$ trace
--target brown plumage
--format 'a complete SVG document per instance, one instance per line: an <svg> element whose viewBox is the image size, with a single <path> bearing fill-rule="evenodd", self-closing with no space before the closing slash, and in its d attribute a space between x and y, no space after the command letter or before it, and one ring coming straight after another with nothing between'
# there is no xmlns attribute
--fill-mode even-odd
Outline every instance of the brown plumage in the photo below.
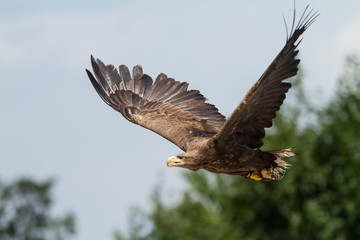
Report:
<svg viewBox="0 0 360 240"><path fill-rule="evenodd" d="M303 13L297 25L295 27L295 10L291 31L287 37L285 46L257 82L253 85L239 105L227 119L221 114L215 106L207 103L205 97L196 90L188 90L188 83L176 81L162 73L153 81L151 77L143 73L141 66L134 66L131 78L128 68L124 65L119 66L119 73L113 65L106 65L98 59L90 58L95 76L87 69L87 73L95 89L102 99L110 106L121 113L127 120L151 130L157 133L175 144L185 152L169 158L167 162L169 167L181 167L193 170L203 169L215 173L222 173L250 177L256 180L267 179L281 179L288 164L282 158L296 156L290 148L272 151L260 151L265 133L264 128L272 127L272 121L285 98L285 94L292 85L288 82L282 81L296 75L300 60L295 58L298 52L297 47L300 42L299 38L303 33L316 19L319 13L311 11L307 12L308 6Z"/></svg>

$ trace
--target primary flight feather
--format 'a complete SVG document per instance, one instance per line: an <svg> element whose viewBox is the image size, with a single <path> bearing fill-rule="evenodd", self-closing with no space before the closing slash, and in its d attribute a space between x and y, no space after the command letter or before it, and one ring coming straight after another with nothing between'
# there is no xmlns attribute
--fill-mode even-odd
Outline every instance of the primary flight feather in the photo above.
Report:
<svg viewBox="0 0 360 240"><path fill-rule="evenodd" d="M181 167L196 171L202 169L215 173L221 173L244 176L257 180L267 179L268 180L281 179L288 165L282 158L296 156L289 148L271 151L261 151L266 128L272 127L272 121L283 102L285 98L285 93L291 88L291 83L282 81L296 75L300 60L295 58L298 52L297 47L300 42L299 38L304 32L315 20L319 13L312 11L307 12L307 7L295 26L295 10L294 12L293 23L285 45L278 55L255 84L250 89L237 107L227 119L221 114L215 106L205 102L206 98L197 90L188 90L188 83L175 80L162 73L158 76L154 83L150 76L144 74L141 66L134 66L131 77L129 69L124 65L119 66L119 71L112 65L106 65L98 59L90 58L95 78L90 71L86 70L92 84L102 99L110 106L121 113L127 120L151 130L157 133L175 144L185 152L168 159L167 163L168 167Z"/></svg>

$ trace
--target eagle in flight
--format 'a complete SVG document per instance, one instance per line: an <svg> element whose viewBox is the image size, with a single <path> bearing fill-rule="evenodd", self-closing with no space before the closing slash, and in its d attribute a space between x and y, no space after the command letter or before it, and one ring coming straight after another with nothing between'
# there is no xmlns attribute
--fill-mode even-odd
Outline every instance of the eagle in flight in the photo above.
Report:
<svg viewBox="0 0 360 240"><path fill-rule="evenodd" d="M105 65L101 60L91 57L91 62L95 78L90 71L86 70L92 84L103 101L120 113L129 121L146 128L160 135L175 144L185 152L171 157L167 161L167 167L180 167L195 171L201 169L216 173L221 173L249 177L255 180L273 180L282 178L288 165L282 158L296 156L291 148L269 151L261 151L266 128L272 127L272 121L283 102L285 98L285 93L291 88L291 83L282 81L296 75L298 70L299 59L295 59L298 52L297 47L300 42L299 38L319 15L317 11L309 10L307 6L296 25L295 22L295 9L291 29L287 34L286 44L257 82L250 88L241 102L227 119L221 114L215 106L205 102L206 98L197 90L188 90L188 83L175 80L162 73L158 75L154 83L151 77L143 73L142 67L138 65L134 67L131 75L126 65L119 66L119 71L112 65Z"/></svg>

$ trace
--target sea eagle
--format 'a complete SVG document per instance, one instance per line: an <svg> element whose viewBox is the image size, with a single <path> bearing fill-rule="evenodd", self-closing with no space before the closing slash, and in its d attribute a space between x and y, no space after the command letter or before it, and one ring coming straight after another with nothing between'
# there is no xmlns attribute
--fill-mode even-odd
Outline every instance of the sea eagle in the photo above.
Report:
<svg viewBox="0 0 360 240"><path fill-rule="evenodd" d="M296 75L298 70L299 59L295 59L298 52L297 47L300 42L299 38L304 32L315 20L319 14L315 10L307 11L307 7L295 25L295 9L291 30L287 33L286 44L257 82L252 86L238 106L227 119L221 114L215 106L205 102L206 98L197 90L188 90L188 83L174 80L161 72L154 83L151 77L143 73L142 67L138 65L134 67L131 75L126 65L119 66L119 71L112 65L105 65L101 60L91 57L91 62L95 78L90 71L86 70L93 86L104 102L120 113L128 120L160 135L178 146L185 152L171 157L167 161L167 167L180 167L189 169L194 171L202 169L215 173L221 173L249 177L255 180L273 180L282 178L288 165L282 158L296 156L291 148L269 151L261 151L265 134L265 128L272 127L272 121L283 102L285 98L285 93L291 88L291 83L282 81Z"/></svg>

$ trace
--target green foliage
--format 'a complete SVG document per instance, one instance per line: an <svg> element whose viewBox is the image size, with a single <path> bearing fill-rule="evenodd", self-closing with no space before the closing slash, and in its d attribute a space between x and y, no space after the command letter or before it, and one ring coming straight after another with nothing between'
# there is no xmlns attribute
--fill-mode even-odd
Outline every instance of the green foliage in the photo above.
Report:
<svg viewBox="0 0 360 240"><path fill-rule="evenodd" d="M150 214L139 213L134 216L134 223L130 233L130 239L144 240L227 239L360 239L360 233L360 187L360 150L360 60L354 56L347 58L344 74L339 81L337 93L331 102L318 111L312 109L300 84L300 78L296 79L292 92L295 93L296 104L287 105L277 116L274 126L265 140L265 149L275 149L295 146L299 156L288 160L292 165L282 181L258 182L234 176L216 175L200 171L196 173L188 172L184 175L190 186L178 202L168 206L161 201L159 193L155 192L152 210ZM129 239L117 233L115 238L119 240Z"/></svg>
<svg viewBox="0 0 360 240"><path fill-rule="evenodd" d="M69 239L70 236L74 234L74 219L72 215L68 214L61 218L54 218L50 217L50 209L52 202L50 192L53 182L49 181L38 183L28 179L21 179L9 184L0 183L0 240L54 240Z"/></svg>

